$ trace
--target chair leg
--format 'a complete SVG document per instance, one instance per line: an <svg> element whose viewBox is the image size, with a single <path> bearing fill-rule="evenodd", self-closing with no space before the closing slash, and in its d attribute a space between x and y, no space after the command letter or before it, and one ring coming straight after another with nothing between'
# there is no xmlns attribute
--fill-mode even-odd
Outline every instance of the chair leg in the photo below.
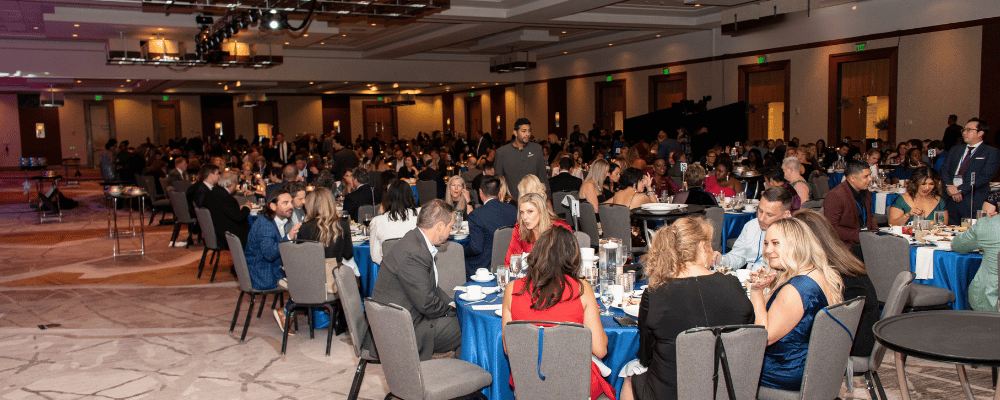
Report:
<svg viewBox="0 0 1000 400"><path fill-rule="evenodd" d="M252 316L252 312L254 307L255 298L255 294L250 293L250 302L245 322L243 330L241 336L240 342L244 341L250 322Z"/></svg>
<svg viewBox="0 0 1000 400"><path fill-rule="evenodd" d="M998 379L998 367L992 367L992 383L993 389L997 389Z"/></svg>
<svg viewBox="0 0 1000 400"><path fill-rule="evenodd" d="M215 258L217 255L217 251L213 250L209 250L213 252L210 254L209 263L210 263L214 262Z"/></svg>
<svg viewBox="0 0 1000 400"><path fill-rule="evenodd" d="M203 251L199 265L198 269L197 280L201 278L205 263L207 255L209 249L206 247Z"/></svg>
<svg viewBox="0 0 1000 400"><path fill-rule="evenodd" d="M395 397L392 393L388 393L384 398L383 400L389 400Z"/></svg>
<svg viewBox="0 0 1000 400"><path fill-rule="evenodd" d="M289 329L291 321L292 310L286 308L285 313L285 320L283 334L282 346L280 355L284 355L286 351Z"/></svg>
<svg viewBox="0 0 1000 400"><path fill-rule="evenodd" d="M357 400L359 394L360 388L362 384L368 360L360 359L358 364L356 368L356 371L349 394L347 400Z"/></svg>
<svg viewBox="0 0 1000 400"><path fill-rule="evenodd" d="M310 339L314 339L314 333L315 321L313 317L313 315L314 307L307 307L307 325L309 328L310 335Z"/></svg>
<svg viewBox="0 0 1000 400"><path fill-rule="evenodd" d="M883 385L882 385L878 374L877 371L872 371L872 375L873 377L881 399L886 400L888 399L884 390Z"/></svg>
<svg viewBox="0 0 1000 400"><path fill-rule="evenodd" d="M230 329L231 330L228 331L233 332L237 321L239 312L241 305L242 299L245 293L241 290L236 307L234 313Z"/></svg>
<svg viewBox="0 0 1000 400"><path fill-rule="evenodd" d="M334 336L334 321L332 320L334 317L334 313L332 307L328 304L323 307L329 310L331 320L328 324L328 337L326 347L326 356L329 357L330 355L332 343L332 339Z"/></svg>
<svg viewBox="0 0 1000 400"><path fill-rule="evenodd" d="M869 393L871 400L878 400L879 398L875 390L871 370L864 373L867 389Z"/></svg>
<svg viewBox="0 0 1000 400"><path fill-rule="evenodd" d="M257 314L257 318L261 318L262 313L266 302L266 298L267 294L263 294L262 297L260 306ZM272 304L272 309L274 308L274 304Z"/></svg>
<svg viewBox="0 0 1000 400"><path fill-rule="evenodd" d="M151 226L154 219L157 211L156 208L152 208L150 214L150 219L148 225L150 225Z"/></svg>
<svg viewBox="0 0 1000 400"><path fill-rule="evenodd" d="M214 279L218 268L219 260L221 257L220 251L218 250L213 250L215 254L215 259L212 274L210 279L210 283L214 283ZM263 306L263 301L262 304Z"/></svg>
<svg viewBox="0 0 1000 400"><path fill-rule="evenodd" d="M180 233L181 224L177 222L174 226L170 241L171 246L173 246Z"/></svg>
<svg viewBox="0 0 1000 400"><path fill-rule="evenodd" d="M282 298L282 301L283 299L283 295L280 293L276 293L273 299L272 304L272 308L273 310L276 306L279 298ZM283 301L282 302L282 307L283 305Z"/></svg>

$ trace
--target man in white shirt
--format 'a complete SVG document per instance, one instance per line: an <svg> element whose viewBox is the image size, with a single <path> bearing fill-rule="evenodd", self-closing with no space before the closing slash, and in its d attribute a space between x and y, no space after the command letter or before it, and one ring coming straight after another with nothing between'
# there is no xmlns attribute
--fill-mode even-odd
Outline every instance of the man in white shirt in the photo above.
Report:
<svg viewBox="0 0 1000 400"><path fill-rule="evenodd" d="M733 266L745 264L748 269L755 271L769 264L763 254L764 248L764 233L771 224L780 219L789 217L793 198L791 192L779 186L767 189L763 192L757 212L757 217L746 223L743 228L732 249L723 256L725 264Z"/></svg>

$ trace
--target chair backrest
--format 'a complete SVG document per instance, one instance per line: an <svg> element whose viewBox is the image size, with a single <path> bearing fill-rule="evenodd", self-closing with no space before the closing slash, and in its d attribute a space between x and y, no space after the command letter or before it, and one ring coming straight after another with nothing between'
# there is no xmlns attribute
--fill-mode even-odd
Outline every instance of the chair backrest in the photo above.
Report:
<svg viewBox="0 0 1000 400"><path fill-rule="evenodd" d="M494 232L491 259L491 268L505 263L505 258L513 234L514 226L507 226L499 228Z"/></svg>
<svg viewBox="0 0 1000 400"><path fill-rule="evenodd" d="M681 191L675 195L672 201L673 204L686 204L686 203L689 193L688 191Z"/></svg>
<svg viewBox="0 0 1000 400"><path fill-rule="evenodd" d="M908 270L898 273L881 313L880 320L895 316L900 315L907 302L912 286L914 278L914 274ZM885 347L876 340L869 363L869 370L877 370L881 363L886 351Z"/></svg>
<svg viewBox="0 0 1000 400"><path fill-rule="evenodd" d="M823 207L823 200L819 199L812 199L810 200L802 203L800 208L805 209L819 210L819 209Z"/></svg>
<svg viewBox="0 0 1000 400"><path fill-rule="evenodd" d="M421 206L432 200L437 198L437 182L433 181L420 180L416 182L417 194L419 205Z"/></svg>
<svg viewBox="0 0 1000 400"><path fill-rule="evenodd" d="M436 264L438 272L438 285L450 298L454 298L455 292L454 287L465 284L468 280L466 275L464 251L464 247L458 243L447 240L444 244L437 246L438 250Z"/></svg>
<svg viewBox="0 0 1000 400"><path fill-rule="evenodd" d="M363 205L359 207L358 214L358 222L364 222L366 214L371 218L375 218L375 205Z"/></svg>
<svg viewBox="0 0 1000 400"><path fill-rule="evenodd" d="M371 328L375 346L378 350L384 376L390 392L397 398L406 399L422 399L424 394L418 349L412 320L408 310L394 304L386 304L368 298L364 301L366 315Z"/></svg>
<svg viewBox="0 0 1000 400"><path fill-rule="evenodd" d="M752 399L756 397L763 358L767 340L767 333L763 326L755 325L733 325L735 326L693 328L679 334L676 341L676 359L678 375L677 383L678 399L711 399L713 391L713 373L715 369L714 361L716 338L713 329L723 329L722 338L732 376L733 387L737 399ZM728 393L721 365L718 370L718 381L715 399L728 399Z"/></svg>
<svg viewBox="0 0 1000 400"><path fill-rule="evenodd" d="M724 223L725 213L723 208L719 207L707 207L705 210L706 217L712 224L714 230L712 242L713 250L722 252L722 230Z"/></svg>
<svg viewBox="0 0 1000 400"><path fill-rule="evenodd" d="M159 180L162 191L163 189L164 197L168 195L170 188L168 184L168 179L165 177L160 177Z"/></svg>
<svg viewBox="0 0 1000 400"><path fill-rule="evenodd" d="M185 193L174 190L169 190L169 197L170 201L175 217L176 223L193 223L198 221L191 215Z"/></svg>
<svg viewBox="0 0 1000 400"><path fill-rule="evenodd" d="M503 339L507 348L510 367L517 398L526 399L552 398L554 393L559 393L559 398L574 399L588 399L590 394L591 354L591 331L581 324L569 323L544 323L556 325L543 328L534 324L539 321L512 321L503 328ZM543 351L539 358L540 346ZM540 375L545 377L543 381Z"/></svg>
<svg viewBox="0 0 1000 400"><path fill-rule="evenodd" d="M242 244L237 236L230 232L225 232L226 239L231 253L238 282L241 290L245 292L253 292L252 284Z"/></svg>
<svg viewBox="0 0 1000 400"><path fill-rule="evenodd" d="M322 244L311 241L296 242L290 241L285 241L278 244L281 259L287 280L289 295L294 302L304 304L320 304L327 301L325 269L325 252Z"/></svg>
<svg viewBox="0 0 1000 400"><path fill-rule="evenodd" d="M838 397L843 381L850 352L863 308L865 298L861 296L839 304L828 306L816 314L811 333L800 393L801 399L833 399Z"/></svg>
<svg viewBox="0 0 1000 400"><path fill-rule="evenodd" d="M210 211L208 209L201 207L195 207L196 216L198 223L201 227L203 237L206 247L213 250L219 250L220 248Z"/></svg>
<svg viewBox="0 0 1000 400"><path fill-rule="evenodd" d="M590 235L584 232L580 231L575 231L574 234L577 240L579 247L583 248L587 247L591 247L591 240Z"/></svg>
<svg viewBox="0 0 1000 400"><path fill-rule="evenodd" d="M383 259L389 255L391 250L400 239L401 238L394 238L392 239L387 239L382 242L382 249Z"/></svg>
<svg viewBox="0 0 1000 400"><path fill-rule="evenodd" d="M553 212L557 215L566 220L569 221L571 220L571 213L570 208L562 204L563 199L567 196L571 195L578 198L577 192L560 191L558 192L552 192L552 198Z"/></svg>
<svg viewBox="0 0 1000 400"><path fill-rule="evenodd" d="M863 254L868 274L875 288L878 297L877 301L885 302L891 289L893 281L900 272L909 271L910 260L909 245L906 239L895 235L885 234L880 235L873 232L860 232L860 240Z"/></svg>
<svg viewBox="0 0 1000 400"><path fill-rule="evenodd" d="M809 179L810 183L815 191L815 197L818 199L824 199L828 193L830 189L829 184L829 177L823 174L814 172L813 176Z"/></svg>
<svg viewBox="0 0 1000 400"><path fill-rule="evenodd" d="M148 193L150 200L155 200L159 198L162 198L156 190L155 181L153 176L149 175L137 175L137 184L139 185Z"/></svg>
<svg viewBox="0 0 1000 400"><path fill-rule="evenodd" d="M579 230L588 234L591 240L591 247L595 247L599 244L600 232L597 221L597 217L592 204L586 201L581 200L580 207Z"/></svg>
<svg viewBox="0 0 1000 400"><path fill-rule="evenodd" d="M342 265L335 268L333 273L338 290L338 295L340 299L353 345L355 356L360 358L362 354L362 344L369 327L364 311L360 293L355 278L353 271L350 267Z"/></svg>
<svg viewBox="0 0 1000 400"><path fill-rule="evenodd" d="M250 195L252 196L244 196L234 195L233 197L236 199L238 204L242 206L248 202L250 202L256 204L256 196Z"/></svg>
<svg viewBox="0 0 1000 400"><path fill-rule="evenodd" d="M193 184L193 182L188 180L175 180L172 185L173 189L173 190L185 193L188 188Z"/></svg>
<svg viewBox="0 0 1000 400"><path fill-rule="evenodd" d="M599 209L600 217L603 229L603 234L602 238L616 238L622 240L622 244L631 245L631 230L630 211L626 206L609 204L600 204Z"/></svg>

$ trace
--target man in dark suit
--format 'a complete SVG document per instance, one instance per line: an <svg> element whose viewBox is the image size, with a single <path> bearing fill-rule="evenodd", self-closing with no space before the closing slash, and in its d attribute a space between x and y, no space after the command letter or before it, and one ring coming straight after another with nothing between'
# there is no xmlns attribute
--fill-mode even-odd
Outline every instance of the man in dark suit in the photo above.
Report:
<svg viewBox="0 0 1000 400"><path fill-rule="evenodd" d="M374 205L377 201L375 188L368 184L368 171L362 167L357 167L352 170L345 172L343 179L348 186L349 191L344 197L344 213L350 216L352 220L358 221L358 211L361 206L366 205Z"/></svg>
<svg viewBox="0 0 1000 400"><path fill-rule="evenodd" d="M862 229L876 231L878 227L874 217L871 194L867 189L872 181L870 169L866 162L855 160L849 160L846 167L844 180L837 186L831 189L824 200L824 213L842 241L858 258L863 260L860 244L859 235Z"/></svg>
<svg viewBox="0 0 1000 400"><path fill-rule="evenodd" d="M563 157L559 162L559 168L561 172L555 176L549 179L549 184L552 192L574 192L579 190L583 183L582 179L576 177L570 174L570 171L573 165L573 161L568 157Z"/></svg>
<svg viewBox="0 0 1000 400"><path fill-rule="evenodd" d="M185 157L180 156L175 158L174 159L174 168L167 173L166 181L167 187L162 189L165 191L174 186L174 182L187 180L188 176L186 171L188 164Z"/></svg>
<svg viewBox="0 0 1000 400"><path fill-rule="evenodd" d="M310 171L308 167L308 160L306 156L301 154L295 156L295 162L296 174L299 179L300 177L302 181L306 183L311 183L315 177L315 174Z"/></svg>
<svg viewBox="0 0 1000 400"><path fill-rule="evenodd" d="M491 140L490 135L485 134L481 131L477 133L478 139L475 149L475 155L477 158L486 156L489 149L493 147L492 138Z"/></svg>
<svg viewBox="0 0 1000 400"><path fill-rule="evenodd" d="M420 360L430 360L433 353L442 353L459 349L461 344L461 332L454 306L450 304L452 300L438 285L439 277L435 259L437 252L436 246L442 244L447 240L454 225L453 207L442 200L436 199L423 206L417 218L417 227L404 235L395 245L393 251L385 255L373 289L372 299L380 302L397 304L409 312L413 321Z"/></svg>
<svg viewBox="0 0 1000 400"><path fill-rule="evenodd" d="M470 235L470 242L464 249L466 260L466 274L468 280L480 268L492 269L490 264L492 256L494 231L502 227L514 225L517 219L517 211L514 206L497 200L496 198L500 190L500 180L493 176L487 176L482 179L481 186L478 191L480 197L485 203L468 215Z"/></svg>
<svg viewBox="0 0 1000 400"><path fill-rule="evenodd" d="M963 127L957 124L957 115L952 114L948 118L948 126L945 131L942 140L945 149L949 150L956 145L961 143Z"/></svg>
<svg viewBox="0 0 1000 400"><path fill-rule="evenodd" d="M963 218L974 218L974 211L981 209L986 197L990 192L989 183L1000 166L1000 151L984 143L983 138L988 133L989 127L986 121L973 117L965 126L962 132L962 136L965 146L954 146L948 153L948 159L944 164L941 178L948 195L949 221L957 223Z"/></svg>
<svg viewBox="0 0 1000 400"><path fill-rule="evenodd" d="M332 139L335 152L333 157L334 163L333 170L332 172L336 180L340 180L346 171L348 171L360 165L360 160L355 152L349 147L342 145L340 139L335 136Z"/></svg>
<svg viewBox="0 0 1000 400"><path fill-rule="evenodd" d="M265 187L265 197L270 199L270 194L277 190L282 188L290 182L297 180L297 172L293 164L288 164L281 168L280 176L273 176L273 179L281 179L276 181L272 180L272 183Z"/></svg>
<svg viewBox="0 0 1000 400"><path fill-rule="evenodd" d="M203 203L205 196L209 193L219 180L219 168L213 164L205 164L201 169L199 173L200 182L191 185L186 191L186 197L189 203L196 207L204 207ZM193 214L194 208L191 208Z"/></svg>
<svg viewBox="0 0 1000 400"><path fill-rule="evenodd" d="M443 175L440 171L440 167L439 163L433 161L428 163L427 167L416 176L421 180L433 181L437 183L437 198L445 198L445 185Z"/></svg>
<svg viewBox="0 0 1000 400"><path fill-rule="evenodd" d="M250 228L247 218L250 212L250 202L242 207L232 195L237 185L238 174L234 171L225 171L221 174L216 186L204 198L204 206L210 211L220 247L228 249L228 243L225 238L225 233L230 232L239 237L241 244L245 246Z"/></svg>
<svg viewBox="0 0 1000 400"><path fill-rule="evenodd" d="M276 133L273 145L269 150L269 154L265 155L271 160L278 160L283 164L287 164L294 153L294 147L285 141L282 133Z"/></svg>

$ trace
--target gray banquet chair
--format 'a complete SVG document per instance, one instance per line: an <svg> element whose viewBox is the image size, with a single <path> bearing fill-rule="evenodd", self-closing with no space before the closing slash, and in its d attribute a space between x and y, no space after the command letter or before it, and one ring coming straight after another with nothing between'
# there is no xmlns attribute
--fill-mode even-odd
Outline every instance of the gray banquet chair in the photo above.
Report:
<svg viewBox="0 0 1000 400"><path fill-rule="evenodd" d="M204 250L199 265L197 278L200 279L205 265L206 257L209 251L213 251L212 259L214 259L214 265L210 280L211 284L214 280L218 267L220 252L226 250L220 246L211 215L208 209L200 207L195 207L196 216L200 226L202 227L202 236L204 240Z"/></svg>
<svg viewBox="0 0 1000 400"><path fill-rule="evenodd" d="M591 242L590 235L584 232L580 231L573 232L576 239L580 248L591 247Z"/></svg>
<svg viewBox="0 0 1000 400"><path fill-rule="evenodd" d="M586 399L590 397L591 355L591 331L581 324L563 322L559 323L536 321L512 321L503 328L503 339L507 349L511 373L514 383L516 397L520 399L535 399L554 398L553 393L559 393L558 398L569 399ZM536 323L551 325L542 330ZM542 351L541 359L539 355L540 347Z"/></svg>
<svg viewBox="0 0 1000 400"><path fill-rule="evenodd" d="M244 294L250 294L250 302L241 336L239 341L244 341L251 320L255 302L257 295L262 295L260 308L257 317L260 318L268 294L275 294L274 301L271 308L274 308L279 298L282 308L284 305L284 294L286 290L280 287L267 290L259 290L253 289L242 245L238 237L229 232L226 232L226 238L231 251L239 287L241 291L236 306L230 328L230 332L234 331Z"/></svg>
<svg viewBox="0 0 1000 400"><path fill-rule="evenodd" d="M190 233L192 230L192 226L197 224L197 219L190 214L189 204L186 199L185 193L171 190L168 194L175 218L174 226L170 241L171 247L175 243L180 231L181 225L186 225L189 233L185 247L186 248L191 245L192 238Z"/></svg>
<svg viewBox="0 0 1000 400"><path fill-rule="evenodd" d="M363 223L366 215L373 219L376 215L376 210L375 205L363 205L359 207L358 214L358 218L357 223Z"/></svg>
<svg viewBox="0 0 1000 400"><path fill-rule="evenodd" d="M723 208L719 207L706 207L705 212L706 218L712 223L714 230L712 242L713 250L722 252L722 230L724 222L725 212Z"/></svg>
<svg viewBox="0 0 1000 400"><path fill-rule="evenodd" d="M904 237L888 234L877 234L873 232L860 232L860 241L868 274L874 285L880 303L886 302L893 283L899 272L910 271L910 251L908 242ZM910 293L903 311L911 311L933 309L950 309L949 304L956 300L955 293L947 289L915 282L911 287Z"/></svg>
<svg viewBox="0 0 1000 400"><path fill-rule="evenodd" d="M382 242L382 249L383 259L389 254L391 250L400 239L401 238L394 238L392 239L387 239Z"/></svg>
<svg viewBox="0 0 1000 400"><path fill-rule="evenodd" d="M788 391L760 386L758 393L758 400L785 400L796 399L800 400L833 399L838 397L844 378L852 344L859 322L865 299L861 296L842 303L826 307L816 314L808 346L808 350L800 391Z"/></svg>
<svg viewBox="0 0 1000 400"><path fill-rule="evenodd" d="M475 364L454 358L443 358L420 361L412 319L408 311L398 305L382 303L369 298L364 303L376 348L378 349L383 372L390 393L384 398L388 399L394 397L405 400L438 400L471 397L481 399L487 398L478 391L492 383L492 375Z"/></svg>
<svg viewBox="0 0 1000 400"><path fill-rule="evenodd" d="M622 243L630 248L632 253L639 252L645 252L645 247L640 247L632 246L630 211L628 207L620 205L608 204L600 204L599 211L604 233L603 238L616 238L622 240Z"/></svg>
<svg viewBox="0 0 1000 400"><path fill-rule="evenodd" d="M147 193L151 204L151 208L150 219L148 224L151 225L158 210L161 214L161 224L163 223L166 213L171 210L171 204L170 199L156 191L155 178L149 175L137 175L138 182Z"/></svg>
<svg viewBox="0 0 1000 400"><path fill-rule="evenodd" d="M326 351L326 356L330 354L336 316L334 303L338 301L338 296L334 293L327 293L326 284L325 252L322 244L312 241L296 243L289 240L278 244L279 250L286 275L288 290L290 298L289 305L286 309L281 354L285 354L292 313L293 309L300 308L306 309L305 315L309 321L310 337L314 336L312 316L312 308L317 307L323 307L329 311L330 319Z"/></svg>
<svg viewBox="0 0 1000 400"><path fill-rule="evenodd" d="M718 382L713 389L713 374L715 370L716 330L720 335L726 352L736 399L752 400L756 397L767 339L767 333L763 326L755 325L733 325L725 326L692 328L679 334L676 341L677 390L679 400L711 399L714 390L717 399L729 399L727 385L722 366L718 366Z"/></svg>
<svg viewBox="0 0 1000 400"><path fill-rule="evenodd" d="M578 197L578 192L564 191L552 192L552 200L553 212L558 216L569 222L571 226L573 225L571 212L570 208L562 204L563 199L568 196Z"/></svg>
<svg viewBox="0 0 1000 400"><path fill-rule="evenodd" d="M434 181L422 180L418 180L416 183L418 201L418 205L422 206L432 200L437 198L437 190L438 184Z"/></svg>
<svg viewBox="0 0 1000 400"><path fill-rule="evenodd" d="M600 231L597 220L597 217L592 204L586 201L581 201L580 205L579 230L588 234L591 240L591 247L598 247L600 237Z"/></svg>
<svg viewBox="0 0 1000 400"><path fill-rule="evenodd" d="M865 375L868 390L872 400L878 399L888 400L885 393L877 372L881 364L887 349L880 343L876 341L870 357L851 357L855 376L861 374ZM880 320L882 320L901 314L913 283L913 272L903 271L897 275L881 313ZM876 396L876 387L879 394Z"/></svg>
<svg viewBox="0 0 1000 400"><path fill-rule="evenodd" d="M359 360L350 391L348 395L348 400L357 400L359 392L364 376L367 364L372 363L379 363L377 355L371 353L363 347L363 343L369 331L369 325L365 315L360 294L353 271L350 267L342 265L334 269L335 280L347 324L348 332L351 338L355 355Z"/></svg>
<svg viewBox="0 0 1000 400"><path fill-rule="evenodd" d="M812 177L809 180L811 184L815 185L816 194L816 198L821 200L825 198L828 193L830 189L829 184L829 176L819 173L814 173Z"/></svg>
<svg viewBox="0 0 1000 400"><path fill-rule="evenodd" d="M507 250L508 250L513 233L514 226L507 226L499 228L494 232L491 259L491 269L500 265L505 265L505 259Z"/></svg>
<svg viewBox="0 0 1000 400"><path fill-rule="evenodd" d="M436 265L438 270L438 287L442 289L450 298L454 298L456 286L464 285L468 280L466 274L464 252L464 248L461 244L447 240L444 244L437 246L438 250L436 261Z"/></svg>

